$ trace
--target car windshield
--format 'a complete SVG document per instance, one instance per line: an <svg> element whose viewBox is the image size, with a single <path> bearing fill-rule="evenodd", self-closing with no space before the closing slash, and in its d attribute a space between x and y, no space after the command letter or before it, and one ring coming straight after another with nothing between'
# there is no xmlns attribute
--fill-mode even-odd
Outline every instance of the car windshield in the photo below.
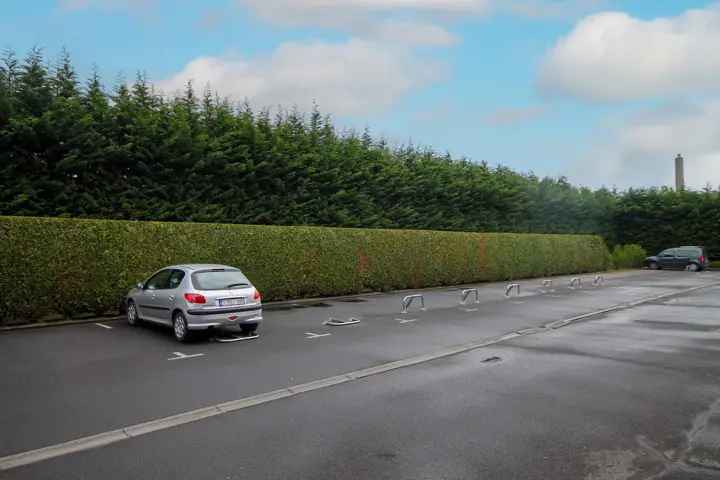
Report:
<svg viewBox="0 0 720 480"><path fill-rule="evenodd" d="M203 290L220 290L242 288L250 286L248 279L244 276L242 272L238 270L221 270L213 270L197 272L192 275L192 282L196 289Z"/></svg>

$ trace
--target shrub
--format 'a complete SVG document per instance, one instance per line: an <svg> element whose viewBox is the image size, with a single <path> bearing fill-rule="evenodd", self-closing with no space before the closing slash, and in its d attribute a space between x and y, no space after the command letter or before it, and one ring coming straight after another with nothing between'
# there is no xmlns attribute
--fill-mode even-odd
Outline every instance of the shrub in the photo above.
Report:
<svg viewBox="0 0 720 480"><path fill-rule="evenodd" d="M639 245L635 244L628 244L624 245L616 245L613 250L612 255L612 262L615 268L619 269L634 268L640 268L643 264L647 254L646 250Z"/></svg>
<svg viewBox="0 0 720 480"><path fill-rule="evenodd" d="M220 263L240 267L269 300L349 294L371 290L381 291L603 270L608 266L608 252L602 239L596 236L474 233L428 231L382 230L182 223L141 222L24 217L0 217L0 289L4 292L0 302L0 322L37 320L50 314L59 314L67 318L88 313L99 314L115 310L130 287L163 266L185 263Z"/></svg>

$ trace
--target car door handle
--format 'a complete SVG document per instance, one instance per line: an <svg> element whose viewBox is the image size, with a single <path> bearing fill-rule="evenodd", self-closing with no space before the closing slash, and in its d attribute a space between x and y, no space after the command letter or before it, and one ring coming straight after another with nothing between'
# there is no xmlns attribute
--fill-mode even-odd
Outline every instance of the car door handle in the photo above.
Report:
<svg viewBox="0 0 720 480"><path fill-rule="evenodd" d="M174 295L170 295L169 297L168 295L168 300L173 301L175 300L175 296Z"/></svg>

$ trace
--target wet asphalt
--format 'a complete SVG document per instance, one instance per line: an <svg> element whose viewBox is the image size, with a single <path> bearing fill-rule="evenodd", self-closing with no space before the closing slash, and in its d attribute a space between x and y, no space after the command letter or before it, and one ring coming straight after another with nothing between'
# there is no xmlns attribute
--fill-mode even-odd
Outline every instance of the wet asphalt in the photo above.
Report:
<svg viewBox="0 0 720 480"><path fill-rule="evenodd" d="M400 314L400 300L407 292L285 306L267 311L260 339L223 345L204 337L189 345L176 344L168 330L150 327L132 328L121 322L107 322L111 329L91 324L0 334L0 457L181 412L434 351L473 340L490 339L515 331L531 333L483 348L184 425L93 450L73 454L0 473L0 479L188 478L193 479L299 478L448 479L720 479L720 290L718 273L657 272L643 271L606 275L606 285L592 288L592 276L585 276L584 289L568 289L569 277L556 278L552 289L543 289L539 280L523 281L520 298L504 298L504 284L479 285L479 303L460 305L458 288L424 290L427 310ZM563 319L672 292L679 295L597 316L558 329L536 328ZM349 328L323 326L329 316L362 320ZM705 289L683 294L684 289L706 285Z"/></svg>

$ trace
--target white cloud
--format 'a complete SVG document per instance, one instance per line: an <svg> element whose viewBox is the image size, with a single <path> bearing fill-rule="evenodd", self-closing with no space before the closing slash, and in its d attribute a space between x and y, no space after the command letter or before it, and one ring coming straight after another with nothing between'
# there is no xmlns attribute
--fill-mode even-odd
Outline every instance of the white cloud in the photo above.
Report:
<svg viewBox="0 0 720 480"><path fill-rule="evenodd" d="M597 9L609 0L236 0L237 3L269 21L282 24L309 24L330 26L347 25L357 21L360 17L378 14L384 15L409 13L431 15L437 17L454 17L472 15L483 15L496 11L504 11L523 16L536 18L569 17Z"/></svg>
<svg viewBox="0 0 720 480"><path fill-rule="evenodd" d="M335 27L339 26L350 27L358 21L362 22L366 17L380 14L423 13L447 15L476 14L485 12L489 6L491 0L237 0L238 4L249 9L259 16L273 23L297 25L305 25L309 24Z"/></svg>
<svg viewBox="0 0 720 480"><path fill-rule="evenodd" d="M377 41L384 42L390 45L398 44L402 44L410 46L452 46L460 41L457 37L442 27L433 24L421 23L410 21L391 21L382 22L376 26L371 26L367 31L367 38L371 38Z"/></svg>
<svg viewBox="0 0 720 480"><path fill-rule="evenodd" d="M608 0L517 0L501 4L509 11L514 14L539 19L558 18L562 19L567 18L574 18L597 10L607 3Z"/></svg>
<svg viewBox="0 0 720 480"><path fill-rule="evenodd" d="M282 44L268 57L249 59L233 56L197 58L189 63L177 74L157 84L160 89L169 93L181 90L187 80L193 80L196 85L209 85L223 95L239 100L246 98L257 107L289 106L296 105L307 112L315 100L325 110L338 115L360 115L382 112L410 92L439 79L443 71L442 66L417 59L407 49L390 47L363 40L353 39L343 43L328 43L322 42L300 43L291 42Z"/></svg>
<svg viewBox="0 0 720 480"><path fill-rule="evenodd" d="M647 21L634 18L624 13L610 12L590 16L579 22L572 32L557 43L546 56L540 68L539 85L546 92L600 101L614 101L657 96L720 90L720 80L717 73L720 69L720 7L716 4L705 9L691 10L677 17L663 18Z"/></svg>
<svg viewBox="0 0 720 480"><path fill-rule="evenodd" d="M589 153L570 168L570 177L587 185L616 185L620 187L635 186L674 185L674 157L681 152L686 159L685 168L686 183L690 186L698 188L709 182L715 186L720 185L720 98L697 104L677 103L618 119L597 134L596 143Z"/></svg>

